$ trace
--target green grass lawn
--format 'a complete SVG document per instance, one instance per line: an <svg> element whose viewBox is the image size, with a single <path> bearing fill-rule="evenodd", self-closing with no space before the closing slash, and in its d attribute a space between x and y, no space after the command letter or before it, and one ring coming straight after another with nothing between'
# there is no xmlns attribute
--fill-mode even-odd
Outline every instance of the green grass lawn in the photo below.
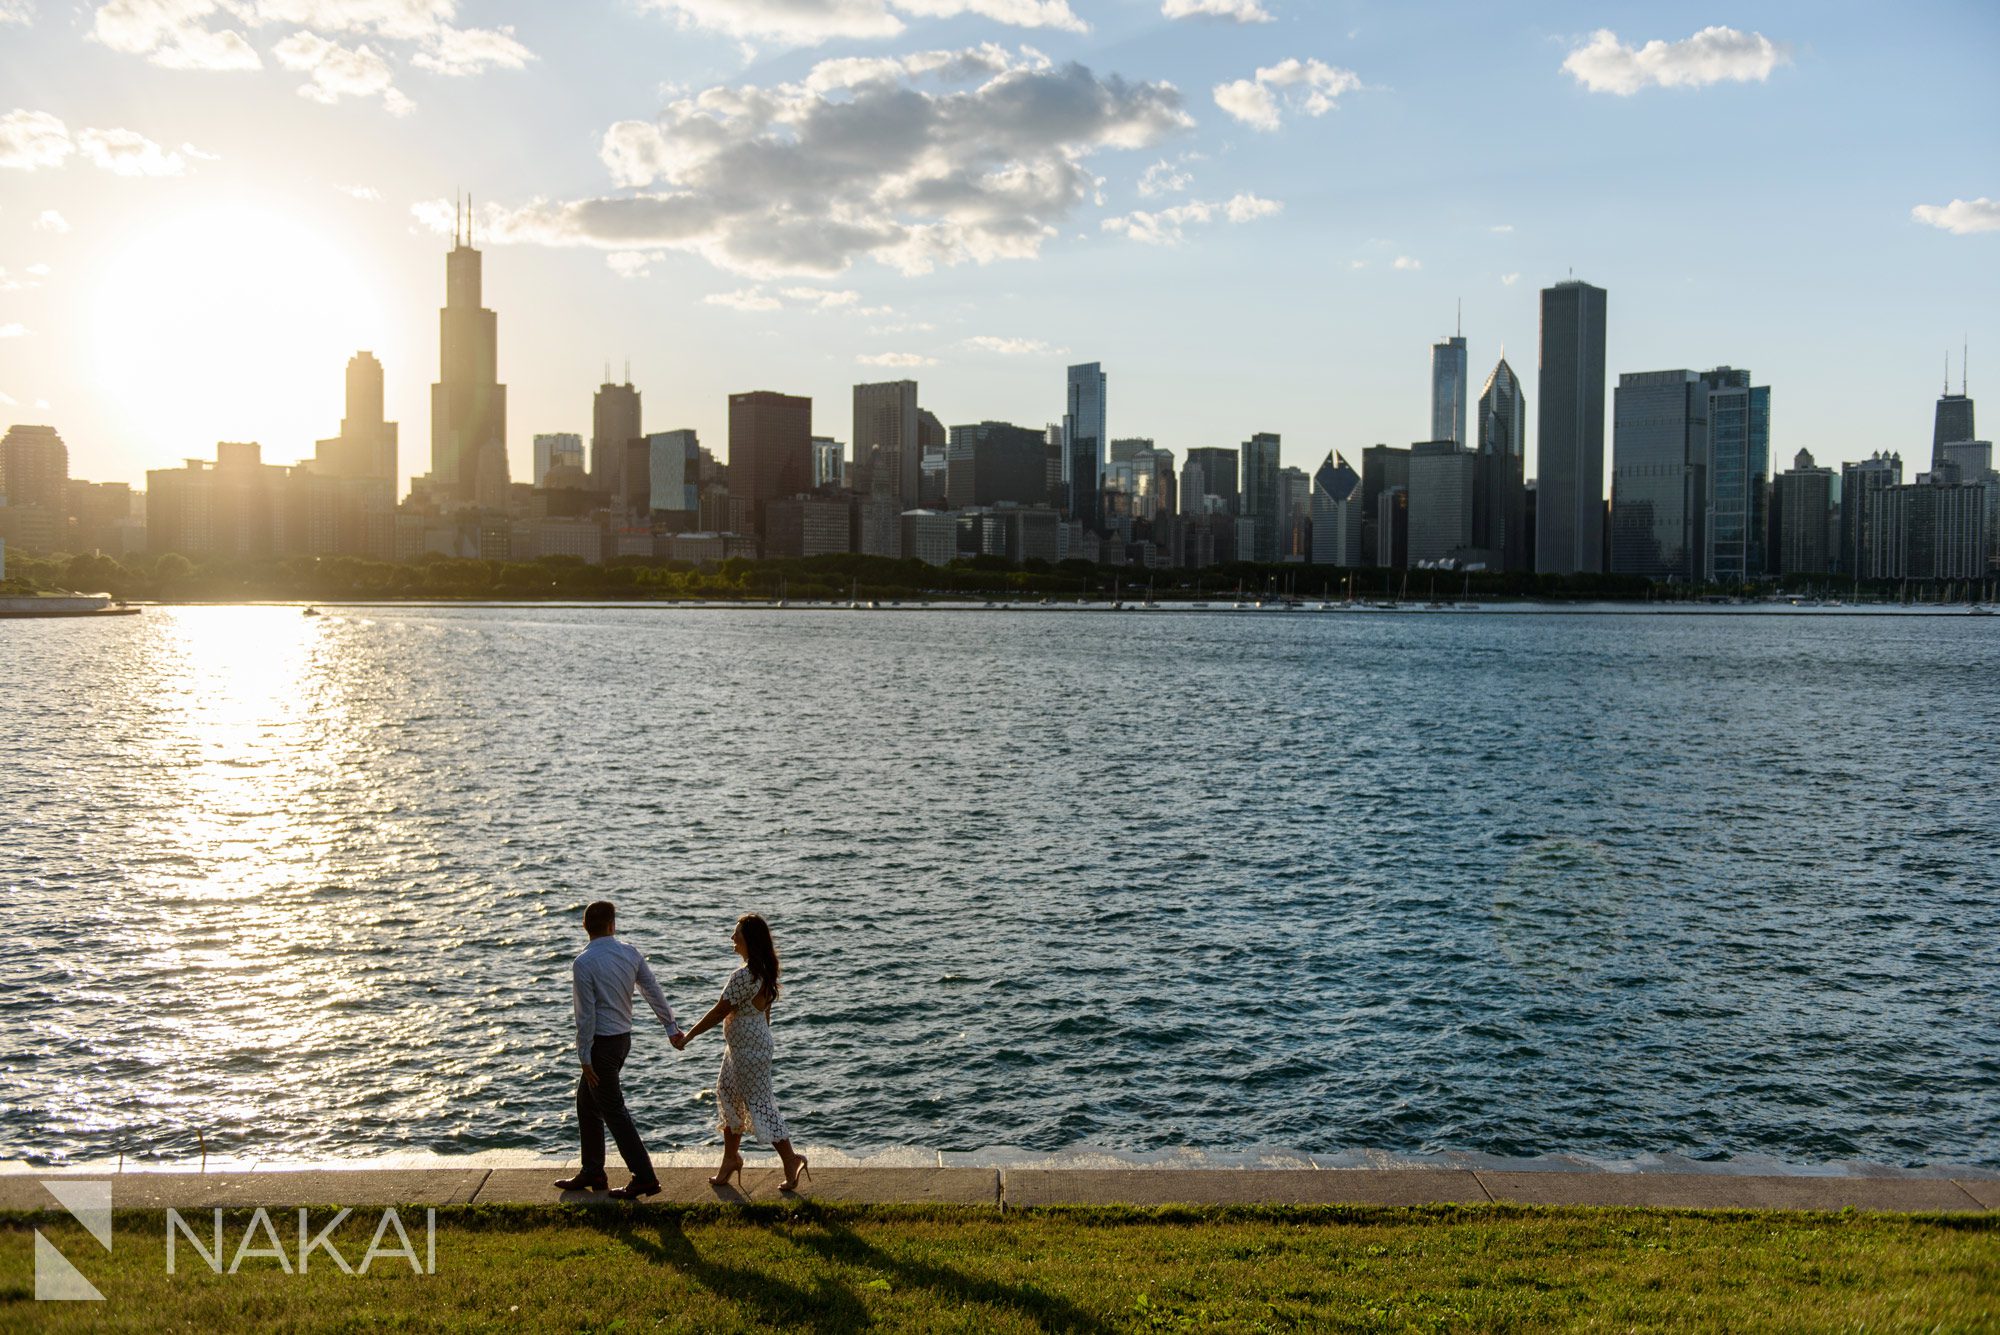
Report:
<svg viewBox="0 0 2000 1335"><path fill-rule="evenodd" d="M317 1254L307 1275L284 1273L275 1259L246 1259L237 1275L216 1275L181 1242L175 1276L166 1275L164 1215L120 1212L109 1254L71 1220L0 1215L0 1327L8 1330L303 1329L1180 1331L1685 1330L2000 1331L2000 1218L1514 1208L1054 1210L1001 1214L921 1208L803 1206L788 1209L467 1207L437 1213L436 1273L419 1276L400 1258L350 1277ZM34 1228L39 1227L106 1296L103 1303L34 1302ZM333 1238L351 1265L366 1252L381 1212L358 1209ZM297 1265L297 1210L271 1212L278 1237ZM234 1253L251 1214L226 1213L225 1249ZM399 1212L423 1255L423 1210ZM206 1241L213 1214L184 1212ZM316 1210L313 1232L333 1217Z"/></svg>

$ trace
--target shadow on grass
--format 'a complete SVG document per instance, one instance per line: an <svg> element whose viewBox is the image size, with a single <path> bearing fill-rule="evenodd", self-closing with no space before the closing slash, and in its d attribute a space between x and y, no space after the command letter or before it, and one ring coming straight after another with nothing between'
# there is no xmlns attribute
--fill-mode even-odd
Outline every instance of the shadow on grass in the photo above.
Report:
<svg viewBox="0 0 2000 1335"><path fill-rule="evenodd" d="M1030 1285L980 1278L948 1266L898 1258L869 1243L838 1218L822 1216L813 1222L819 1231L798 1230L789 1236L793 1244L838 1264L869 1269L890 1278L892 1284L903 1289L928 1288L949 1305L976 1304L989 1307L1010 1309L1046 1330L1097 1333L1111 1330L1103 1321L1066 1300Z"/></svg>
<svg viewBox="0 0 2000 1335"><path fill-rule="evenodd" d="M701 1215L674 1214L589 1219L585 1222L652 1262L670 1266L719 1298L736 1305L762 1325L800 1324L816 1331L849 1331L868 1327L872 1320L852 1285L827 1277L807 1288L747 1267L730 1266L705 1258L684 1231L687 1225L704 1222ZM973 1305L1009 1310L1047 1330L1094 1335L1108 1335L1112 1328L1094 1315L1035 1286L982 1278L949 1266L900 1258L869 1243L837 1214L809 1209L781 1218L740 1217L742 1222L774 1232L829 1265L862 1269L904 1292L928 1289L947 1309Z"/></svg>
<svg viewBox="0 0 2000 1335"><path fill-rule="evenodd" d="M865 1308L851 1287L824 1278L809 1289L746 1267L734 1267L707 1260L685 1234L682 1215L589 1221L649 1261L672 1267L696 1284L751 1315L758 1324L768 1326L798 1324L817 1331L851 1331L871 1324Z"/></svg>

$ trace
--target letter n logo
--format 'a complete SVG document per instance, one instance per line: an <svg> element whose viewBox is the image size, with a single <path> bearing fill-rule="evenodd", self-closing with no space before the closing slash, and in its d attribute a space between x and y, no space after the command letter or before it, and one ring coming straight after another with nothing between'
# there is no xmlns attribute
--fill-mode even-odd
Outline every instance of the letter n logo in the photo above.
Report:
<svg viewBox="0 0 2000 1335"><path fill-rule="evenodd" d="M42 1186L108 1251L112 1246L112 1184L108 1181L44 1180ZM37 1228L36 1232L35 1295L37 1301L103 1300L103 1296L69 1260Z"/></svg>

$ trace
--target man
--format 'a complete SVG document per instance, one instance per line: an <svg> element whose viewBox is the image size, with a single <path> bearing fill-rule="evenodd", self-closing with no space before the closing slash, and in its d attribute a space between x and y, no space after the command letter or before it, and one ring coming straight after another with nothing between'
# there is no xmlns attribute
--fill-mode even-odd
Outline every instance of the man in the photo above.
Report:
<svg viewBox="0 0 2000 1335"><path fill-rule="evenodd" d="M678 1024L642 954L615 938L615 906L604 900L587 906L582 920L591 942L573 963L573 1003L581 1072L576 1092L582 1147L580 1172L553 1184L561 1190L604 1190L608 1185L605 1169L605 1133L607 1126L633 1179L625 1187L608 1193L613 1198L633 1201L660 1191L660 1183L623 1098L618 1078L631 1046L633 992L636 985L664 1026L677 1050L685 1042Z"/></svg>

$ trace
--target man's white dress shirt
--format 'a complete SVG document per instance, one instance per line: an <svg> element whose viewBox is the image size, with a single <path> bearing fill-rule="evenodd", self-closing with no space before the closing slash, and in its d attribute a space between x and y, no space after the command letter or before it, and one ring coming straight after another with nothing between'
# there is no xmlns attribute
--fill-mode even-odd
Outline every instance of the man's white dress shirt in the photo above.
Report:
<svg viewBox="0 0 2000 1335"><path fill-rule="evenodd" d="M634 989L640 990L671 1036L681 1030L654 976L641 953L610 935L594 938L573 963L574 1012L580 1061L590 1065L592 1039L631 1033Z"/></svg>

